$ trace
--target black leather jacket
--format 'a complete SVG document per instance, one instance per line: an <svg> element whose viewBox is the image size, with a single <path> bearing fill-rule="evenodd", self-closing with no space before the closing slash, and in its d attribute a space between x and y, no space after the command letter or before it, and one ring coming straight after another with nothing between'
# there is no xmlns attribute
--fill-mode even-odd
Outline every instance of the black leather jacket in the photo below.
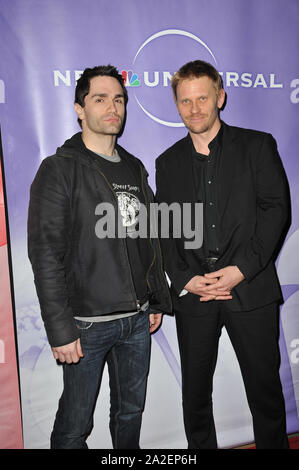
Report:
<svg viewBox="0 0 299 470"><path fill-rule="evenodd" d="M109 202L117 208L116 196L100 166L99 158L86 149L79 132L66 142L54 155L43 160L31 186L28 225L28 251L33 270L42 316L50 345L55 347L70 343L80 337L73 318L77 315L84 316L91 316L123 312L136 311L137 302L126 244L124 238L109 238L99 239L95 233L95 226L98 218L95 214L95 207L101 202ZM171 301L163 269L160 246L157 238L148 238L148 250L142 253L150 299L150 306L158 312L171 312ZM142 162L117 145L117 151L141 180L141 185L147 205L153 201L152 192L147 182L147 174Z"/></svg>

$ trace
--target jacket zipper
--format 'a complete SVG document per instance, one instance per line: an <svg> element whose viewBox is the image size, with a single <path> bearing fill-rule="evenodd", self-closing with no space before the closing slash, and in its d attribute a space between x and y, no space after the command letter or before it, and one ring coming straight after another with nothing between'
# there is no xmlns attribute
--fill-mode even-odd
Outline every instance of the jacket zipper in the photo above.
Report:
<svg viewBox="0 0 299 470"><path fill-rule="evenodd" d="M156 253L152 243L151 237L149 237L149 243L151 246L153 253L153 258L151 263L146 273L146 281L149 289L151 292L151 288L149 280L149 273L156 259ZM144 187L143 176L142 167L140 167L141 183L142 192L145 200L146 206L147 208L148 204L148 201L147 196L145 192Z"/></svg>
<svg viewBox="0 0 299 470"><path fill-rule="evenodd" d="M157 243L159 251L160 257L159 267L164 281L166 286L166 289L170 303L170 305L172 304L171 297L169 291L169 287L167 282L166 279L162 264L162 254L160 244L158 239L158 243ZM149 273L156 259L156 253L152 243L151 237L149 237L149 242L152 248L154 255L152 262L148 269L146 277L146 280L148 284L150 290L151 290L150 286L149 279L148 280ZM146 206L148 202L146 194L144 188L142 167L140 167L142 189L146 203Z"/></svg>

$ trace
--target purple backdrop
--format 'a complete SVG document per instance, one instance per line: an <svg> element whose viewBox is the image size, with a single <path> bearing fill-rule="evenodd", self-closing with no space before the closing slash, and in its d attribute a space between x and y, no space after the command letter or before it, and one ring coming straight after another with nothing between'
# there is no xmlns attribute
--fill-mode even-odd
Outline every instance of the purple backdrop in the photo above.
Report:
<svg viewBox="0 0 299 470"><path fill-rule="evenodd" d="M228 124L268 131L274 135L289 179L292 197L292 225L277 264L286 302L282 308L281 349L281 373L287 405L288 432L299 431L299 330L298 311L299 270L296 257L299 248L298 125L299 81L298 34L299 4L297 0L225 0L190 0L186 2L171 0L143 2L114 0L106 1L87 0L83 3L76 0L0 0L0 111L8 205L17 316L25 442L26 447L47 447L49 433L60 389L60 373L54 367L40 319L31 270L27 257L26 229L29 188L41 160L55 151L69 136L78 131L73 105L75 79L85 67L110 63L117 66L127 78L129 97L127 125L120 143L144 162L150 174L150 182L154 190L154 160L163 150L186 134L186 128L182 127L172 99L168 78L184 63L199 58L212 62L222 73L228 98L222 117ZM184 447L185 443L182 427L180 391L180 370L173 320L165 319L162 329L154 337L152 368L147 403L157 403L156 389L166 401L157 407L155 416L145 414L144 447ZM215 379L215 412L220 444L223 448L252 440L251 423L237 364L224 333ZM96 428L103 447L109 445L106 429ZM224 386L232 401L226 400L216 388ZM173 390L174 401L168 400L164 388ZM44 366L51 371L51 381L43 374ZM53 401L47 398L49 386L52 390ZM161 370L165 371L165 382L161 381ZM172 415L177 419L176 427L172 421ZM158 422L163 415L163 426Z"/></svg>

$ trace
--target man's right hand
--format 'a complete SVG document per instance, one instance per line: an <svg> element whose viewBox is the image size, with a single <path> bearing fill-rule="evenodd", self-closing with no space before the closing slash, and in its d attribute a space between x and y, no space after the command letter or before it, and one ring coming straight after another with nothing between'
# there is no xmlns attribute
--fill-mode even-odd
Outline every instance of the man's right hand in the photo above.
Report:
<svg viewBox="0 0 299 470"><path fill-rule="evenodd" d="M84 356L82 350L80 341L80 337L77 340L71 343L58 347L52 347L52 350L54 358L62 363L66 362L67 364L75 363L79 362L80 358Z"/></svg>
<svg viewBox="0 0 299 470"><path fill-rule="evenodd" d="M213 289L213 284L217 283L217 279L208 279L204 276L196 275L186 284L184 288L189 292L201 296L200 301L219 300L228 300L232 299L230 291L221 289Z"/></svg>

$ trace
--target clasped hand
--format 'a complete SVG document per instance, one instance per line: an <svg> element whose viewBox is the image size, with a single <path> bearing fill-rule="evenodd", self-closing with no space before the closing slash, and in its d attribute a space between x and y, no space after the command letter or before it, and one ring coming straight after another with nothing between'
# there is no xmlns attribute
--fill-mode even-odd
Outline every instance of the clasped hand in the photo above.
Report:
<svg viewBox="0 0 299 470"><path fill-rule="evenodd" d="M214 272L205 274L204 276L198 275L195 276L186 284L185 289L189 292L200 296L200 301L221 300L228 300L232 299L231 290L245 278L237 266L228 266Z"/></svg>

